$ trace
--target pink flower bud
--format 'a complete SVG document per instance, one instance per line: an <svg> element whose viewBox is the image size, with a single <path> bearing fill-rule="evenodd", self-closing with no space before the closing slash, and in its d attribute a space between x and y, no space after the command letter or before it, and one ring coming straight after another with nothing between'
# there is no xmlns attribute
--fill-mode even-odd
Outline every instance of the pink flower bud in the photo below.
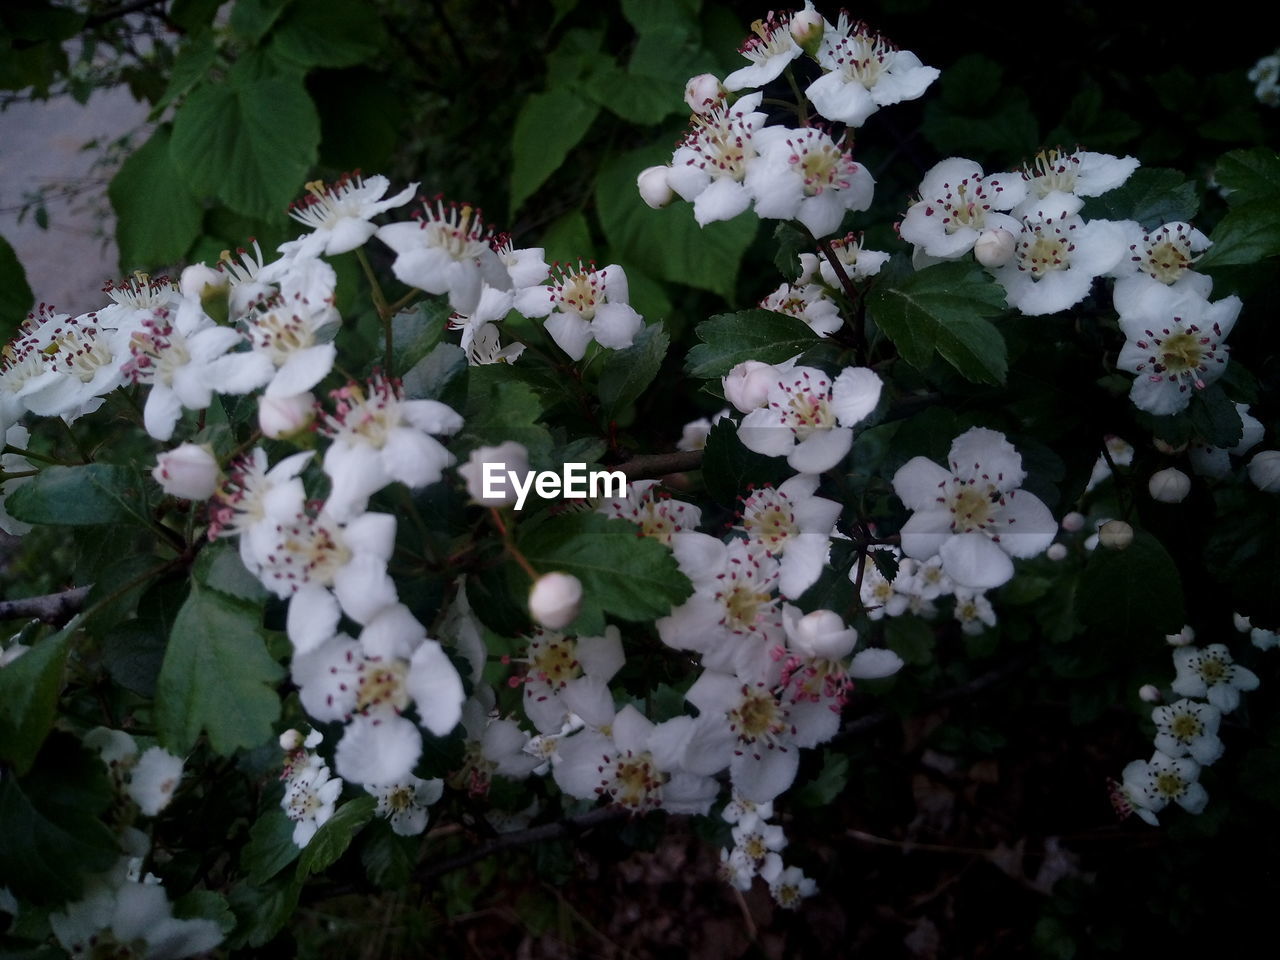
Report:
<svg viewBox="0 0 1280 960"><path fill-rule="evenodd" d="M1133 528L1127 522L1116 520L1110 520L1103 524L1098 530L1099 544L1109 549L1122 550L1127 548L1132 542L1134 538Z"/></svg>
<svg viewBox="0 0 1280 960"><path fill-rule="evenodd" d="M1158 501L1168 503L1178 503L1185 499L1191 488L1191 481L1185 473L1175 468L1169 468L1155 472L1149 480L1148 488L1151 496Z"/></svg>
<svg viewBox="0 0 1280 960"><path fill-rule="evenodd" d="M274 397L263 394L259 399L259 425L264 435L273 439L289 437L309 427L315 417L315 396L309 392L285 397Z"/></svg>
<svg viewBox="0 0 1280 960"><path fill-rule="evenodd" d="M1280 491L1280 451L1272 450L1266 450L1256 454L1251 460L1247 468L1250 479L1261 491L1275 493Z"/></svg>
<svg viewBox="0 0 1280 960"><path fill-rule="evenodd" d="M1063 530L1069 532L1077 532L1084 528L1085 520L1085 516L1079 512L1073 511L1068 513L1062 518L1061 525Z"/></svg>
<svg viewBox="0 0 1280 960"><path fill-rule="evenodd" d="M1064 544L1058 543L1053 543L1047 548L1046 555L1049 559L1056 562L1065 559L1068 554L1068 549Z"/></svg>
<svg viewBox="0 0 1280 960"><path fill-rule="evenodd" d="M280 748L286 752L292 752L302 747L303 743L303 735L296 729L291 728L283 732L279 737L279 742Z"/></svg>
<svg viewBox="0 0 1280 960"><path fill-rule="evenodd" d="M845 657L853 650L858 638L857 630L847 627L839 615L829 610L817 610L801 617L788 627L789 639L794 648L802 655L834 660Z"/></svg>
<svg viewBox="0 0 1280 960"><path fill-rule="evenodd" d="M701 74L690 79L686 85L685 94L685 101L696 114L707 114L728 94L718 78L711 74Z"/></svg>
<svg viewBox="0 0 1280 960"><path fill-rule="evenodd" d="M983 231L973 246L975 258L982 266L994 268L1002 266L1010 262L1015 251L1016 243L1014 236L1007 230L998 228Z"/></svg>
<svg viewBox="0 0 1280 960"><path fill-rule="evenodd" d="M823 17L813 6L811 2L806 2L805 8L793 15L790 21L790 31L794 40L805 52L811 56L815 55L824 32L825 24Z"/></svg>
<svg viewBox="0 0 1280 960"><path fill-rule="evenodd" d="M722 380L723 391L727 400L742 413L748 413L766 404L769 390L778 379L779 371L772 365L753 360L748 360L734 366Z"/></svg>
<svg viewBox="0 0 1280 960"><path fill-rule="evenodd" d="M670 204L674 198L674 193L668 182L667 175L669 168L663 164L646 168L640 172L637 178L637 187L643 201L650 207L654 209L661 209Z"/></svg>
<svg viewBox="0 0 1280 960"><path fill-rule="evenodd" d="M549 629L558 630L570 624L580 612L583 589L581 582L574 576L557 571L540 576L531 589L528 602L531 615L536 622Z"/></svg>
<svg viewBox="0 0 1280 960"><path fill-rule="evenodd" d="M1140 687L1138 695L1141 700L1147 703L1160 703L1162 700L1162 696L1158 688L1151 684L1147 684Z"/></svg>
<svg viewBox="0 0 1280 960"><path fill-rule="evenodd" d="M166 493L183 499L194 500L205 500L212 496L220 482L220 470L209 446L185 443L160 455L152 472L153 477Z"/></svg>

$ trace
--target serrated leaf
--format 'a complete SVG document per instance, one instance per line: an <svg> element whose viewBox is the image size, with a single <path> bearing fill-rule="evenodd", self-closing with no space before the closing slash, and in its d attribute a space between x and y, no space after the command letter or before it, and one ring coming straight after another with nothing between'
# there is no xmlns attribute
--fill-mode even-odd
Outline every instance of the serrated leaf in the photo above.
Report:
<svg viewBox="0 0 1280 960"><path fill-rule="evenodd" d="M217 924L224 936L230 934L236 925L236 919L226 899L219 893L209 890L191 890L173 902L173 914L178 919L207 919Z"/></svg>
<svg viewBox="0 0 1280 960"><path fill-rule="evenodd" d="M847 784L850 770L848 758L844 755L831 750L823 749L823 766L816 777L798 789L796 799L801 805L809 807L824 807L830 805L843 790Z"/></svg>
<svg viewBox="0 0 1280 960"><path fill-rule="evenodd" d="M464 449L481 444L497 445L509 440L521 443L530 452L531 462L539 462L547 457L552 447L551 434L538 421L543 410L538 394L527 384L510 378L507 369L500 364L472 368L468 375L468 397L463 415L465 424L458 445Z"/></svg>
<svg viewBox="0 0 1280 960"><path fill-rule="evenodd" d="M1088 199L1082 213L1088 219L1134 220L1149 230L1170 222L1191 220L1199 209L1199 200L1195 184L1187 180L1181 172L1172 169L1143 167L1135 171L1124 184L1097 197Z"/></svg>
<svg viewBox="0 0 1280 960"><path fill-rule="evenodd" d="M373 817L377 801L372 795L364 795L349 801L337 808L332 817L322 824L300 855L295 877L300 881L312 874L323 871L336 862L348 848L355 836Z"/></svg>
<svg viewBox="0 0 1280 960"><path fill-rule="evenodd" d="M292 0L237 0L231 12L230 23L231 28L238 36L251 43L257 43L272 27Z"/></svg>
<svg viewBox="0 0 1280 960"><path fill-rule="evenodd" d="M243 848L240 857L240 868L245 871L251 883L260 884L264 883L297 858L302 851L293 841L294 824L280 808L273 808L258 819L250 829L249 840Z"/></svg>
<svg viewBox="0 0 1280 960"><path fill-rule="evenodd" d="M410 879L415 858L406 845L406 839L399 836L384 822L377 822L366 833L361 852L361 859L369 879L374 884L385 889L396 889L404 887ZM416 847L417 838L410 840Z"/></svg>
<svg viewBox="0 0 1280 960"><path fill-rule="evenodd" d="M792 471L781 458L763 456L747 449L738 438L736 425L730 419L723 419L712 426L705 445L702 466L703 479L710 496L722 505L736 507L738 497L747 495L748 486L769 483L777 485L788 479Z"/></svg>
<svg viewBox="0 0 1280 960"><path fill-rule="evenodd" d="M0 778L0 846L0 888L8 887L16 896L52 904L81 896L83 872L107 870L121 854L114 835L96 815L112 802L113 792L103 763L67 734L56 734L49 739L29 774L22 779L8 774Z"/></svg>
<svg viewBox="0 0 1280 960"><path fill-rule="evenodd" d="M1276 203L1273 198L1248 201L1235 206L1219 222L1211 234L1212 245L1197 263L1197 269L1208 270L1222 266L1251 264L1280 253L1280 219L1276 215Z"/></svg>
<svg viewBox="0 0 1280 960"><path fill-rule="evenodd" d="M800 276L802 269L800 253L811 252L814 240L811 234L805 229L790 221L781 221L775 229L774 236L776 247L774 255L774 263L787 283L792 283Z"/></svg>
<svg viewBox="0 0 1280 960"><path fill-rule="evenodd" d="M719 378L727 374L736 365L747 360L756 360L766 363L779 363L803 353L819 343L819 336L799 318L763 309L752 309L729 314L716 315L698 325L695 332L702 343L691 348L686 361L686 370L692 376L704 379Z"/></svg>
<svg viewBox="0 0 1280 960"><path fill-rule="evenodd" d="M1228 203L1233 206L1253 201L1280 197L1280 158L1274 151L1264 147L1258 147L1248 150L1238 150L1227 153L1219 160L1213 175L1219 185L1231 191L1227 196Z"/></svg>
<svg viewBox="0 0 1280 960"><path fill-rule="evenodd" d="M285 671L268 655L263 636L261 608L210 589L193 579L189 596L176 617L157 685L155 713L160 742L173 753L186 754L204 730L211 746L219 754L228 755L240 748L250 749L269 740L282 707L274 687Z"/></svg>
<svg viewBox="0 0 1280 960"><path fill-rule="evenodd" d="M617 157L604 165L597 179L595 197L601 227L618 260L658 279L684 284L729 297L735 294L739 264L759 229L759 220L749 211L732 220L699 227L693 217L691 204L677 203L656 211L637 201L636 177L645 167L670 163L670 150L660 147L646 147Z"/></svg>
<svg viewBox="0 0 1280 960"><path fill-rule="evenodd" d="M1119 638L1131 639L1176 633L1186 623L1181 582L1176 565L1160 541L1146 531L1137 530L1131 544L1122 551L1100 547L1092 553L1082 574L1076 600L1076 613L1082 623L1094 629Z"/></svg>
<svg viewBox="0 0 1280 960"><path fill-rule="evenodd" d="M530 94L522 105L514 126L512 141L512 165L510 185L510 211L513 215L530 196L561 166L571 150L583 139L599 111L598 105L566 89L553 89L544 93Z"/></svg>
<svg viewBox="0 0 1280 960"><path fill-rule="evenodd" d="M170 147L173 164L195 193L214 196L236 212L265 219L278 217L300 191L307 172L315 162L321 129L316 109L299 76L252 74L247 70L234 70L227 82L197 85L175 117Z"/></svg>
<svg viewBox="0 0 1280 960"><path fill-rule="evenodd" d="M346 0L338 4L305 2L293 4L275 24L271 39L272 47L279 56L305 67L350 67L374 59L385 40L385 33L378 13L360 0Z"/></svg>
<svg viewBox="0 0 1280 960"><path fill-rule="evenodd" d="M934 265L904 276L900 264L871 289L867 305L875 322L911 365L923 370L929 363L935 349L965 377L976 382L1003 383L1007 368L1007 355L1002 334L983 318L1005 311L1004 291L982 270L970 263L953 262Z"/></svg>
<svg viewBox="0 0 1280 960"><path fill-rule="evenodd" d="M1195 392L1186 410L1190 421L1200 438L1211 447L1232 448L1241 441L1243 434L1243 423L1238 411L1221 386L1215 383L1203 390Z"/></svg>
<svg viewBox="0 0 1280 960"><path fill-rule="evenodd" d="M547 518L518 540L519 548L531 565L541 573L560 571L577 577L583 585L583 611L576 623L599 623L602 612L635 622L664 616L690 596L693 589L669 550L655 540L638 536L633 524L592 513L576 513Z"/></svg>
<svg viewBox="0 0 1280 960"><path fill-rule="evenodd" d="M180 48L174 60L167 85L164 92L153 108L151 118L156 120L166 106L183 96L205 78L218 58L212 32L207 31L196 36Z"/></svg>
<svg viewBox="0 0 1280 960"><path fill-rule="evenodd" d="M238 927L227 945L234 948L242 946L261 947L273 939L295 913L302 884L290 879L264 887L250 884L238 884L229 891L228 901L238 920Z"/></svg>
<svg viewBox="0 0 1280 960"><path fill-rule="evenodd" d="M393 355L393 375L403 376L430 353L441 342L451 311L447 299L432 297L420 303L412 309L398 313L392 319Z"/></svg>
<svg viewBox="0 0 1280 960"><path fill-rule="evenodd" d="M465 396L466 374L468 367L465 353L456 344L445 342L436 345L403 375L402 384L407 399L434 399L454 406L460 397Z"/></svg>
<svg viewBox="0 0 1280 960"><path fill-rule="evenodd" d="M615 420L620 413L642 395L658 374L670 343L670 339L661 324L651 324L640 333L631 347L613 351L607 358L601 370L598 391L605 420Z"/></svg>
<svg viewBox="0 0 1280 960"><path fill-rule="evenodd" d="M265 600L267 592L257 577L250 573L244 565L237 548L224 541L212 544L202 550L193 568L193 576L203 585L228 596L255 603Z"/></svg>
<svg viewBox="0 0 1280 960"><path fill-rule="evenodd" d="M0 671L0 760L11 765L20 776L31 767L41 746L53 726L71 634L79 624L74 621L68 627L54 635L37 643Z"/></svg>
<svg viewBox="0 0 1280 960"><path fill-rule="evenodd" d="M131 521L148 523L141 477L135 469L107 464L88 464L75 466L49 466L11 493L6 500L7 509L16 518L32 524L66 525L71 526L113 524Z"/></svg>
<svg viewBox="0 0 1280 960"><path fill-rule="evenodd" d="M7 343L16 333L18 328L27 314L34 307L34 296L26 280L25 272L12 246L0 235L0 337Z"/></svg>

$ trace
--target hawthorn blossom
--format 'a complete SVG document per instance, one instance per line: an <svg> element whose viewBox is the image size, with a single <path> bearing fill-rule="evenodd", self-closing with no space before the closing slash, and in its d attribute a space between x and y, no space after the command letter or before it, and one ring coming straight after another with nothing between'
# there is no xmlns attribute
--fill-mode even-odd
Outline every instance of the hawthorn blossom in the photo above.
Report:
<svg viewBox="0 0 1280 960"><path fill-rule="evenodd" d="M979 635L988 627L994 627L997 621L993 606L986 596L985 591L973 590L958 586L955 591L955 619L960 622L962 631L967 635Z"/></svg>
<svg viewBox="0 0 1280 960"><path fill-rule="evenodd" d="M766 127L755 134L761 156L749 169L744 183L754 200L756 213L762 218L798 220L818 239L837 230L847 211L865 211L872 203L875 181L865 167L854 162L850 154L839 147L828 133L815 127L797 129Z"/></svg>
<svg viewBox="0 0 1280 960"><path fill-rule="evenodd" d="M863 248L861 235L850 232L844 236L831 239L828 245L841 265L847 277L854 280L867 278L877 274L890 257L889 253ZM828 258L804 252L800 257L802 268L802 282L816 270L823 282L833 289L843 289L843 285Z"/></svg>
<svg viewBox="0 0 1280 960"><path fill-rule="evenodd" d="M738 437L749 450L767 456L786 456L789 465L800 473L820 473L833 467L842 460L852 446L854 425L867 417L878 404L883 384L879 376L868 368L846 367L834 380L817 368L797 366L770 387L767 397L768 406L753 410L744 417L738 429Z"/></svg>
<svg viewBox="0 0 1280 960"><path fill-rule="evenodd" d="M462 705L461 720L466 734L464 759L460 767L449 779L450 786L467 791L471 797L483 797L489 790L493 776L498 775L510 779L524 779L544 762L544 758L529 755L525 750L531 739L514 720L498 717L494 705L494 693L486 686L482 686Z"/></svg>
<svg viewBox="0 0 1280 960"><path fill-rule="evenodd" d="M1225 644L1213 644L1203 649L1187 645L1176 649L1173 654L1176 676L1171 686L1173 691L1185 697L1205 698L1222 713L1231 713L1239 704L1241 691L1249 691L1258 688L1259 678L1252 671L1235 663Z"/></svg>
<svg viewBox="0 0 1280 960"><path fill-rule="evenodd" d="M32 530L31 525L12 516L6 506L6 500L15 490L29 482L35 469L34 465L19 453L2 453L0 457L0 472L8 476L0 484L0 529L13 536L20 536ZM0 448L6 445L21 449L26 449L30 439L30 432L20 424L13 424L0 438Z"/></svg>
<svg viewBox="0 0 1280 960"><path fill-rule="evenodd" d="M1023 216L1040 206L1056 207L1071 198L1098 196L1123 184L1140 164L1132 157L1118 158L1112 155L1078 150L1069 154L1056 150L1041 151L1029 164L1024 165L1021 175L1027 185L1027 197L1013 212L1014 217Z"/></svg>
<svg viewBox="0 0 1280 960"><path fill-rule="evenodd" d="M751 63L730 73L723 82L724 89L732 92L747 88L760 88L777 78L802 51L790 32L789 16L775 17L771 14L766 19L753 21L750 34L739 49L739 53Z"/></svg>
<svg viewBox="0 0 1280 960"><path fill-rule="evenodd" d="M267 549L275 543L275 517L278 511L302 502L306 496L302 483L298 476L313 456L311 450L292 455L268 469L267 455L261 447L255 447L252 451L232 462L210 508L210 523L208 535L210 540L239 536L239 553L247 569L256 575L266 560Z"/></svg>
<svg viewBox="0 0 1280 960"><path fill-rule="evenodd" d="M130 331L137 328L142 319L162 310L174 310L179 306L183 296L180 288L167 276L162 275L154 277L140 271L120 281L109 280L103 288L112 302L96 311L86 315L91 323L103 329L116 329Z"/></svg>
<svg viewBox="0 0 1280 960"><path fill-rule="evenodd" d="M343 779L332 777L329 767L322 763L308 765L296 770L286 783L285 792L280 804L287 817L294 822L292 841L297 847L306 848L319 828L332 817L343 786Z"/></svg>
<svg viewBox="0 0 1280 960"><path fill-rule="evenodd" d="M1156 706L1151 715L1157 727L1154 748L1170 757L1190 756L1201 766L1211 765L1222 755L1224 748L1217 734L1222 713L1213 705L1185 698L1165 706Z"/></svg>
<svg viewBox="0 0 1280 960"><path fill-rule="evenodd" d="M517 292L515 308L526 317L545 317L545 328L557 345L575 361L582 359L589 343L594 340L605 347L618 349L630 346L643 326L643 318L628 304L629 290L625 271L615 263L602 269L580 263L576 266L559 264L549 286L533 286Z"/></svg>
<svg viewBox="0 0 1280 960"><path fill-rule="evenodd" d="M827 294L826 290L819 284L793 285L784 283L759 302L761 308L795 317L803 321L820 336L824 338L838 330L843 324L838 305Z"/></svg>
<svg viewBox="0 0 1280 960"><path fill-rule="evenodd" d="M1229 448L1220 448L1212 447L1203 442L1195 442L1190 445L1187 452L1192 468L1198 475L1218 478L1225 477L1231 470L1230 456L1242 456L1263 440L1265 425L1251 414L1250 409L1246 404L1236 403L1235 408L1241 420L1242 429L1240 442Z"/></svg>
<svg viewBox="0 0 1280 960"><path fill-rule="evenodd" d="M385 176L375 175L366 180L358 172L345 174L331 185L316 180L306 184L307 195L290 206L289 215L295 220L312 229L311 233L283 246L282 251L304 257L337 255L361 247L378 229L371 221L374 216L409 202L418 186L415 182L390 198L382 199L391 183Z"/></svg>
<svg viewBox="0 0 1280 960"><path fill-rule="evenodd" d="M1136 760L1127 765L1122 775L1123 787L1135 813L1150 825L1159 825L1156 815L1172 801L1176 802L1189 813L1200 814L1207 803L1208 795L1203 786L1197 782L1201 766L1191 758L1174 759L1156 749L1149 761Z"/></svg>
<svg viewBox="0 0 1280 960"><path fill-rule="evenodd" d="M209 499L220 487L221 473L218 463L210 447L203 444L184 443L173 449L160 454L151 476L167 494L183 499L201 501Z"/></svg>
<svg viewBox="0 0 1280 960"><path fill-rule="evenodd" d="M607 684L626 662L617 626L609 625L603 635L592 637L571 637L556 631L535 629L530 637L522 662L528 665L523 681L523 699L525 714L542 734L554 733L563 729L570 714L575 714L589 725L598 728L608 723L614 713L612 695Z"/></svg>
<svg viewBox="0 0 1280 960"><path fill-rule="evenodd" d="M514 301L514 294L508 290L499 290L485 284L482 288L475 308L467 315L456 313L449 317L447 325L449 330L461 330L460 346L470 357L473 352L474 343L477 333L487 326L491 326L503 320L511 309Z"/></svg>
<svg viewBox="0 0 1280 960"><path fill-rule="evenodd" d="M129 777L128 794L138 805L143 815L154 817L168 805L180 781L183 770L183 760L154 745L141 754L133 766Z"/></svg>
<svg viewBox="0 0 1280 960"><path fill-rule="evenodd" d="M1014 575L1011 557L1028 558L1043 552L1053 540L1058 525L1047 507L1037 497L1018 488L1026 477L1020 455L1001 433L983 428L972 428L952 441L948 470L923 457L915 457L897 471L893 479L894 492L913 513L901 530L901 549L907 556L923 561L940 554L946 574L958 585L975 589L993 588L1007 582Z"/></svg>
<svg viewBox="0 0 1280 960"><path fill-rule="evenodd" d="M805 88L805 94L824 118L858 128L880 107L919 98L940 73L939 69L924 66L915 53L899 49L886 39L875 33L863 22L850 22L848 13L841 11L834 29L824 30L815 58L826 73Z"/></svg>
<svg viewBox="0 0 1280 960"><path fill-rule="evenodd" d="M1138 276L1117 281L1113 295L1120 326L1127 339L1117 359L1117 367L1137 375L1129 395L1137 408L1159 416L1180 412L1189 404L1192 388L1202 389L1223 375L1230 351L1223 342L1233 327L1243 304L1235 295L1210 303L1193 292L1151 283Z"/></svg>
<svg viewBox="0 0 1280 960"><path fill-rule="evenodd" d="M801 474L791 478L776 488L766 485L755 490L742 500L738 528L745 532L750 542L757 544L772 556L780 556L779 588L783 596L794 600L817 581L828 559L831 538L841 511L841 503L815 495L820 480L816 474Z"/></svg>
<svg viewBox="0 0 1280 960"><path fill-rule="evenodd" d="M701 509L695 505L674 499L662 489L655 479L629 482L625 498L611 498L600 505L597 512L610 517L625 520L638 526L640 534L657 540L665 545L670 545L674 534L693 530L701 523Z"/></svg>
<svg viewBox="0 0 1280 960"><path fill-rule="evenodd" d="M540 247L516 248L510 235L505 233L494 236L489 243L498 260L505 269L512 288L516 291L542 284L549 274L550 269L545 259L545 249Z"/></svg>
<svg viewBox="0 0 1280 960"><path fill-rule="evenodd" d="M1264 450L1254 455L1250 460L1247 466L1247 473L1250 480L1260 491L1273 493L1280 492L1280 451L1272 450Z"/></svg>
<svg viewBox="0 0 1280 960"><path fill-rule="evenodd" d="M752 196L744 184L749 169L757 162L758 151L753 139L756 132L765 126L767 115L757 110L763 95L757 93L740 98L736 103L719 102L710 109L696 113L689 131L673 155L666 179L671 189L693 205L695 219L702 227L711 222L731 219L751 206Z"/></svg>
<svg viewBox="0 0 1280 960"><path fill-rule="evenodd" d="M322 462L332 484L325 510L334 518L344 521L364 510L371 495L396 481L415 489L440 480L444 469L456 460L435 437L456 433L462 427L462 418L445 404L429 399L405 400L400 380L375 373L364 386L353 382L330 393L335 402L334 412L321 415L320 429L332 439Z"/></svg>
<svg viewBox="0 0 1280 960"><path fill-rule="evenodd" d="M799 908L802 900L815 895L817 891L816 882L812 879L807 877L799 867L792 866L785 869L776 877L769 880L770 892L775 902L784 909L795 910Z"/></svg>
<svg viewBox="0 0 1280 960"><path fill-rule="evenodd" d="M565 628L576 619L581 611L584 588L582 582L575 576L563 572L553 571L537 577L531 586L528 597L528 607L531 618L540 626L555 630Z"/></svg>
<svg viewBox="0 0 1280 960"><path fill-rule="evenodd" d="M768 364L754 360L746 360L735 365L721 380L722 388L726 399L741 413L748 413L767 404L770 390L782 377L791 372L798 357L794 357L776 365Z"/></svg>
<svg viewBox="0 0 1280 960"><path fill-rule="evenodd" d="M1128 258L1133 270L1155 282L1169 286L1188 287L1200 296L1207 299L1213 282L1207 275L1195 273L1190 268L1199 255L1211 245L1211 241L1200 231L1184 221L1166 223L1148 232L1135 223Z"/></svg>
<svg viewBox="0 0 1280 960"><path fill-rule="evenodd" d="M178 919L173 916L173 908L163 888L155 878L134 880L121 868L91 880L83 897L48 915L48 925L59 945L75 960L109 957L141 957L147 960L172 960L206 954L223 942L222 930L214 920L202 918Z"/></svg>
<svg viewBox="0 0 1280 960"><path fill-rule="evenodd" d="M51 306L41 304L35 313L29 314L13 341L6 346L0 373L0 423L11 422L28 410L40 416L59 416L70 422L97 409L102 403L101 397L122 384L125 378L122 368L128 355L129 330L104 327L94 313L72 316L55 312Z"/></svg>
<svg viewBox="0 0 1280 960"><path fill-rule="evenodd" d="M497 325L493 323L483 323L475 330L473 339L466 352L468 363L473 366L501 363L511 364L521 356L525 349L525 345L518 342L503 347L500 341L500 334Z"/></svg>
<svg viewBox="0 0 1280 960"><path fill-rule="evenodd" d="M919 188L920 199L910 206L899 228L900 235L928 257L943 260L955 260L968 253L985 231L1002 229L1015 236L1021 232L1022 224L1006 212L1022 201L1027 188L1021 178L1010 174L984 175L981 166L970 160L954 157L939 162L926 175Z"/></svg>
<svg viewBox="0 0 1280 960"><path fill-rule="evenodd" d="M403 781L382 786L366 785L366 791L377 799L375 814L388 820L393 832L401 836L416 836L425 830L429 817L429 807L439 801L443 793L443 781L439 779L424 780L411 775Z"/></svg>

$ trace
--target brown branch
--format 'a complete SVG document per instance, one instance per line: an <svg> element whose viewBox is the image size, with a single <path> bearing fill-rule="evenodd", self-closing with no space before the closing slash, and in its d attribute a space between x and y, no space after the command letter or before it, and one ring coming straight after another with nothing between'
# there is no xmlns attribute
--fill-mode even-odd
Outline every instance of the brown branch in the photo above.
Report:
<svg viewBox="0 0 1280 960"><path fill-rule="evenodd" d="M34 618L50 624L60 626L81 610L91 587L86 586L46 595L0 602L0 621L21 618Z"/></svg>
<svg viewBox="0 0 1280 960"><path fill-rule="evenodd" d="M522 830L503 834L490 841L458 854L428 863L416 875L418 880L429 880L508 850L526 845L578 835L593 827L623 819L630 813L624 808L611 806L594 809L580 815Z"/></svg>
<svg viewBox="0 0 1280 960"><path fill-rule="evenodd" d="M643 479L656 479L670 474L699 469L702 463L703 450L693 450L659 454L637 455L613 467L627 474L628 480L633 481Z"/></svg>
<svg viewBox="0 0 1280 960"><path fill-rule="evenodd" d="M134 0L134 2L126 3L114 9L90 16L85 20L85 29L92 29L124 16L147 9L163 2L163 0Z"/></svg>

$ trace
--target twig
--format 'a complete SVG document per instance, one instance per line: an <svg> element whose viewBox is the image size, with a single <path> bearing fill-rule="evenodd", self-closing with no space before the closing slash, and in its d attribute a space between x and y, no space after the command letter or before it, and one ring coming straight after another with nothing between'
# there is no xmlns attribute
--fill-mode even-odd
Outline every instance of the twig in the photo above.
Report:
<svg viewBox="0 0 1280 960"><path fill-rule="evenodd" d="M163 0L134 0L134 2L126 3L119 7L88 17L85 22L85 29L92 29L118 18L147 9L163 2Z"/></svg>
<svg viewBox="0 0 1280 960"><path fill-rule="evenodd" d="M670 453L642 455L635 456L614 467L627 475L628 480L655 479L669 474L699 469L702 464L703 450L679 451Z"/></svg>
<svg viewBox="0 0 1280 960"><path fill-rule="evenodd" d="M827 261L835 274L854 311L854 317L850 318L850 327L853 338L853 348L857 354L865 356L866 352L865 332L863 320L863 313L860 293L849 276L829 240L820 238L817 242L819 250Z"/></svg>
<svg viewBox="0 0 1280 960"><path fill-rule="evenodd" d="M418 880L429 880L508 850L530 844L577 835L593 827L625 818L629 812L623 807L604 807L591 810L578 816L504 834L488 842L456 855L428 863L417 874Z"/></svg>
<svg viewBox="0 0 1280 960"><path fill-rule="evenodd" d="M59 627L80 611L91 587L83 586L51 594L13 600L0 601L0 621L21 618L34 618Z"/></svg>

